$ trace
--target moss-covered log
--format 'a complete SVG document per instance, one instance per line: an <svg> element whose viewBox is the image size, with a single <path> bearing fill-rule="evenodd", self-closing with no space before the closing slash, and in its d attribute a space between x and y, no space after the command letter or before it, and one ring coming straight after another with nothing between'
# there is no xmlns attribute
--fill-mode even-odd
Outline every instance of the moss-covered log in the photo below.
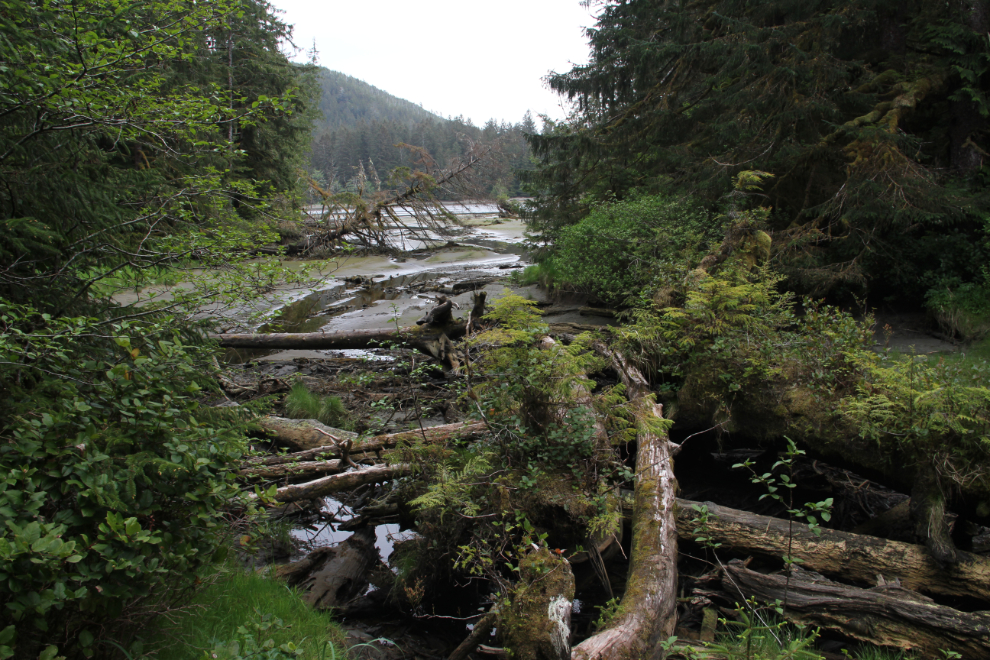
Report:
<svg viewBox="0 0 990 660"><path fill-rule="evenodd" d="M661 432L662 407L654 402L649 386L642 374L625 360L598 347L611 356L630 397L637 407L639 429L637 435L636 480L632 523L633 533L629 576L619 609L605 629L575 647L572 654L573 660L640 660L664 657L659 643L673 634L676 622L677 534L675 493L676 488L669 442L665 432Z"/></svg>
<svg viewBox="0 0 990 660"><path fill-rule="evenodd" d="M710 503L701 503L678 499L677 523L680 539L692 540L701 534L722 545L722 549L760 555L780 557L788 553L800 560L802 567L855 583L872 586L881 575L888 583L897 579L904 588L934 595L968 597L990 603L990 560L977 554L961 553L960 562L943 567L924 546L888 540L870 536L825 529L817 536L804 524L795 522L789 532L787 520L758 515ZM699 513L692 507L703 505L707 507L706 525L697 533Z"/></svg>
<svg viewBox="0 0 990 660"><path fill-rule="evenodd" d="M529 553L520 560L519 569L520 579L511 592L508 604L500 609L497 627L504 646L514 660L570 660L571 612L575 589L574 576L567 561L544 547Z"/></svg>
<svg viewBox="0 0 990 660"><path fill-rule="evenodd" d="M276 480L291 480L310 479L319 475L333 474L341 472L349 466L342 461L337 459L332 460L295 462L269 466L261 465L244 467L237 472L238 476L253 479Z"/></svg>
<svg viewBox="0 0 990 660"><path fill-rule="evenodd" d="M277 489L274 496L275 500L281 502L289 502L320 497L339 492L353 489L365 484L387 481L409 474L412 470L412 466L405 464L396 465L377 465L345 473L329 475L325 477L304 483L285 486ZM255 494L249 494L248 498L253 498Z"/></svg>
<svg viewBox="0 0 990 660"><path fill-rule="evenodd" d="M449 656L447 660L466 660L469 655L483 642L487 640L495 626L497 621L497 612L490 612L474 625L473 629L469 635Z"/></svg>
<svg viewBox="0 0 990 660"><path fill-rule="evenodd" d="M281 462L296 460L306 460L316 454L340 457L339 449L331 443L333 438L353 441L349 452L352 457L365 453L375 452L405 444L414 444L420 442L437 443L463 437L469 437L486 432L485 423L457 423L376 436L362 440L357 440L357 434L328 427L315 420L299 420L270 416L258 419L257 423L282 444L296 449L297 453L276 457Z"/></svg>
<svg viewBox="0 0 990 660"><path fill-rule="evenodd" d="M785 617L796 622L836 630L847 636L871 644L920 652L925 657L942 657L942 651L953 651L965 658L990 658L990 612L964 612L940 605L926 597L895 584L886 584L869 589L861 589L838 584L800 569L794 569L789 582L785 575L765 575L748 569L737 559L727 565L722 586L727 592L766 602L787 601Z"/></svg>

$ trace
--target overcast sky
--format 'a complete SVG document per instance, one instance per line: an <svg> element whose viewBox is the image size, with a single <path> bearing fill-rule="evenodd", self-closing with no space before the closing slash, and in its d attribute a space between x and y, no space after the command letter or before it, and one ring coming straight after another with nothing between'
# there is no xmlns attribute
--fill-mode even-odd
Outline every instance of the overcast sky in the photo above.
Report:
<svg viewBox="0 0 990 660"><path fill-rule="evenodd" d="M465 116L481 127L489 118L517 123L527 110L559 119L566 115L559 98L545 87L542 79L549 71L568 71L573 64L587 63L588 47L583 28L594 24L593 15L576 0L504 0L483 2L476 0L270 0L284 12L283 19L294 26L294 41L306 51L315 42L321 66L356 77L393 95L418 103L443 116ZM294 58L304 60L304 52Z"/></svg>

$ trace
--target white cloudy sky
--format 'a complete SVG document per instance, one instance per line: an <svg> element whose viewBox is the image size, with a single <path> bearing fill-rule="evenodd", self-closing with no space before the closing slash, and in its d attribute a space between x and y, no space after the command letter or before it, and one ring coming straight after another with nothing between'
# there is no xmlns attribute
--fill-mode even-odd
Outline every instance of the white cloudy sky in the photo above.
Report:
<svg viewBox="0 0 990 660"><path fill-rule="evenodd" d="M464 116L480 126L490 118L517 123L527 110L560 119L566 114L558 97L546 89L542 79L550 70L563 71L587 61L588 49L583 28L594 24L593 15L576 0L417 0L271 0L283 12L283 19L294 26L295 44L308 50L315 40L320 64L363 80L398 97L422 104L425 108L445 116ZM305 59L302 52L295 59Z"/></svg>

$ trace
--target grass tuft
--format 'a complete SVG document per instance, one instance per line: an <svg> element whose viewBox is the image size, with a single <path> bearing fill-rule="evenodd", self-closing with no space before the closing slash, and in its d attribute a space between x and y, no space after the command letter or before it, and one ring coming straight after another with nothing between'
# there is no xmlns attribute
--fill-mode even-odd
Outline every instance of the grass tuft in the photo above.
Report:
<svg viewBox="0 0 990 660"><path fill-rule="evenodd" d="M301 600L299 594L276 579L228 564L220 568L216 581L197 594L191 607L175 618L175 625L158 630L145 648L158 648L156 660L185 660L202 657L217 648L229 646L230 642L239 639L238 628L258 620L258 613L282 620L287 627L274 626L263 634L262 644L270 637L276 647L291 642L303 651L300 657L313 659L343 657L343 634L329 614L315 610Z"/></svg>
<svg viewBox="0 0 990 660"><path fill-rule="evenodd" d="M296 419L315 419L326 425L347 430L349 423L347 411L340 399L334 396L321 396L312 392L302 382L296 382L286 396L284 403L285 412L288 417Z"/></svg>

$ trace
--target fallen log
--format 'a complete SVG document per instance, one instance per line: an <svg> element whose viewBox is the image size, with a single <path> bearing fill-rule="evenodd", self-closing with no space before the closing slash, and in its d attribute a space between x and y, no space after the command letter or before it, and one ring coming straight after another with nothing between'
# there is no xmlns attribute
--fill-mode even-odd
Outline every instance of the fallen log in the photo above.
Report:
<svg viewBox="0 0 990 660"><path fill-rule="evenodd" d="M464 660L484 641L490 636L491 632L494 627L497 620L497 612L490 612L474 625L473 629L469 635L451 654L447 660Z"/></svg>
<svg viewBox="0 0 990 660"><path fill-rule="evenodd" d="M272 434L278 442L296 451L302 451L326 447L331 441L331 437L340 440L354 439L358 437L355 433L327 426L316 420L306 419L293 419L274 416L267 416L256 419L256 423L262 428Z"/></svg>
<svg viewBox="0 0 990 660"><path fill-rule="evenodd" d="M758 515L714 504L677 499L677 522L680 539L691 540L702 535L730 550L765 556L781 557L789 552L805 568L860 584L874 585L879 575L888 581L898 580L904 588L935 595L971 597L990 603L990 560L979 555L960 552L961 562L942 567L925 546L894 541L876 537L826 529L817 537L806 525L795 521L789 533L787 520ZM699 534L693 531L699 527L695 505L707 506L707 522Z"/></svg>
<svg viewBox="0 0 990 660"><path fill-rule="evenodd" d="M661 430L662 408L652 397L648 383L640 372L620 356L600 347L613 362L627 390L630 400L636 405L638 426L637 439L636 479L632 525L633 533L629 575L618 613L604 630L587 639L572 650L573 660L633 660L662 658L665 654L658 643L673 635L676 622L677 534L675 493L676 489L670 445L665 431Z"/></svg>
<svg viewBox="0 0 990 660"><path fill-rule="evenodd" d="M464 335L466 325L462 323L454 323L443 328L438 328L431 326L407 328L401 330L375 329L322 333L277 333L255 334L211 334L210 338L217 339L222 348L279 349L317 350L338 349L361 349L392 345L399 345L417 349L429 342L439 341L441 335L445 334L450 338L457 338Z"/></svg>
<svg viewBox="0 0 990 660"><path fill-rule="evenodd" d="M330 475L308 482L281 487L276 490L274 499L279 502L288 502L319 497L346 490L350 490L365 484L386 481L408 474L412 471L412 466L405 464L395 465L377 465L354 471ZM250 499L256 498L255 493L250 493L246 496Z"/></svg>
<svg viewBox="0 0 990 660"><path fill-rule="evenodd" d="M930 599L896 584L885 584L869 589L851 587L832 582L816 574L794 568L789 581L785 575L766 575L747 569L741 561L735 559L726 566L723 587L728 592L765 602L787 601L785 617L799 623L831 629L858 640L880 646L894 646L905 650L921 652L926 657L942 657L942 651L953 651L965 658L990 658L990 612L964 612L936 604Z"/></svg>
<svg viewBox="0 0 990 660"><path fill-rule="evenodd" d="M260 426L273 434L275 439L281 443L297 449L297 452L271 458L280 462L303 460L320 455L340 457L339 447L328 445L329 436L352 441L349 453L354 459L360 455L395 447L401 444L412 444L418 442L442 442L461 437L470 437L482 434L487 428L484 423L455 423L377 436L360 440L356 434L325 426L316 420L299 420L270 416L257 419Z"/></svg>
<svg viewBox="0 0 990 660"><path fill-rule="evenodd" d="M546 660L566 660L570 659L571 617L575 588L574 576L568 562L544 547L528 553L519 562L520 580L507 595L506 602L499 610L497 628L504 647L515 658L526 658Z"/></svg>
<svg viewBox="0 0 990 660"><path fill-rule="evenodd" d="M439 342L442 335L452 340L465 336L466 323L456 322L446 327L424 326L405 328L399 331L386 329L356 330L347 332L227 334L210 334L209 338L216 339L222 348L300 350L360 349L392 344L423 350L432 342ZM573 336L586 331L600 329L596 326L568 323L549 325L549 335Z"/></svg>
<svg viewBox="0 0 990 660"><path fill-rule="evenodd" d="M237 471L236 475L248 478L271 480L312 478L318 475L339 473L348 467L342 460L335 459L323 461L310 461L280 464L272 466L260 465L243 467Z"/></svg>

